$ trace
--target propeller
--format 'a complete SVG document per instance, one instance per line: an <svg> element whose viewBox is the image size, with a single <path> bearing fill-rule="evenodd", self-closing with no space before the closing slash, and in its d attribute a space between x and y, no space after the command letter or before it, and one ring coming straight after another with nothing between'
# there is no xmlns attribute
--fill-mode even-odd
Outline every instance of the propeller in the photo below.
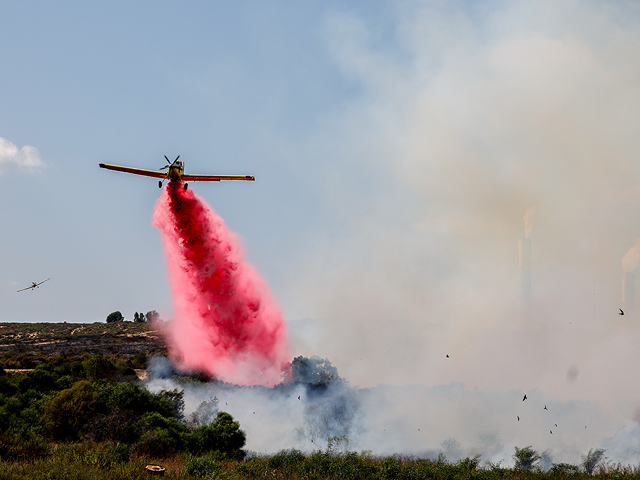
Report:
<svg viewBox="0 0 640 480"><path fill-rule="evenodd" d="M166 155L164 155L164 158L166 159L167 163L168 164L161 167L160 166L160 170L163 170L168 168L172 166L180 157L180 155L178 155L174 161L175 162L170 162L170 161Z"/></svg>

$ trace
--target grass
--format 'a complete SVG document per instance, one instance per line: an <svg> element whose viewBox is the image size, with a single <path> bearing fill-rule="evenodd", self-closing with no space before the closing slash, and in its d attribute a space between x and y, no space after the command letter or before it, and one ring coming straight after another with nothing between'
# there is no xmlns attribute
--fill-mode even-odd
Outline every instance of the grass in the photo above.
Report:
<svg viewBox="0 0 640 480"><path fill-rule="evenodd" d="M148 464L157 464L165 466L165 479L194 480L198 479L307 480L341 479L350 480L421 480L502 480L556 480L567 478L575 480L592 479L610 480L617 479L640 479L640 473L637 469L613 465L604 465L591 476L577 469L553 469L548 472L520 472L493 465L481 467L475 459L464 459L457 462L435 461L397 456L381 458L364 453L348 452L340 454L323 451L306 454L295 450L282 452L269 457L251 457L244 461L230 460L211 454L200 456L181 454L164 459L131 456L116 443L85 443L53 444L49 455L43 458L19 462L0 462L0 480L139 480L151 478L144 467Z"/></svg>

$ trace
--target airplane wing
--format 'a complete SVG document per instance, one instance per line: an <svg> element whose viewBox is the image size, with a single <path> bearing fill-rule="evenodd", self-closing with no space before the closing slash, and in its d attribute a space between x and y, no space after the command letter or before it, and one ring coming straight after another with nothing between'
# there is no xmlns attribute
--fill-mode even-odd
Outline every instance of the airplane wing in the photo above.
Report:
<svg viewBox="0 0 640 480"><path fill-rule="evenodd" d="M238 180L255 181L255 177L248 175L204 175L182 174L182 181L210 181L233 180Z"/></svg>
<svg viewBox="0 0 640 480"><path fill-rule="evenodd" d="M38 286L44 283L49 280L51 279L49 278L47 278L47 279L40 282L35 285Z"/></svg>
<svg viewBox="0 0 640 480"><path fill-rule="evenodd" d="M27 287L19 290L16 292L19 292L34 288L33 286L29 286L31 287Z"/></svg>
<svg viewBox="0 0 640 480"><path fill-rule="evenodd" d="M128 173L146 176L158 178L165 179L167 178L167 174L163 172L127 167L122 166L99 163L100 168L104 168L106 169Z"/></svg>

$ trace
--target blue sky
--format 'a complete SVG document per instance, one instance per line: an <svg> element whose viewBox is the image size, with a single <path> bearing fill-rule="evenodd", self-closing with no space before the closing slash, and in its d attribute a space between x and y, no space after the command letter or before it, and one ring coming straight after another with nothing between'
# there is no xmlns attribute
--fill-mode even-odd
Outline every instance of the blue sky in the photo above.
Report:
<svg viewBox="0 0 640 480"><path fill-rule="evenodd" d="M309 137L325 115L340 108L358 93L355 83L344 78L326 46L325 17L334 8L328 2L307 2L303 8L277 2L251 2L241 7L200 1L185 5L151 2L90 5L75 1L56 5L45 3L4 5L3 16L9 20L0 37L2 66L0 135L17 147L34 146L46 167L38 173L13 169L0 176L4 206L3 269L5 321L96 321L117 308L130 318L135 310L170 309L159 236L149 223L158 191L153 181L98 170L98 161L156 169L164 163L163 155L182 156L189 172L253 174L259 180L254 184L202 184L196 189L245 240L249 257L268 277L280 275L287 257L301 247L300 241L322 211L315 174L322 167L317 153L311 158L297 146L300 138ZM25 297L12 296L13 286L51 275L51 287Z"/></svg>
<svg viewBox="0 0 640 480"><path fill-rule="evenodd" d="M98 169L99 161L156 170L180 153L189 173L252 174L257 181L191 185L243 239L248 259L267 279L288 320L322 319L318 332L294 339L293 353L329 356L345 377L358 384L463 381L470 385L524 388L520 371L554 393L570 367L591 364L572 395L579 397L594 384L626 340L612 335L605 348L585 357L585 345L594 346L614 323L620 302L621 259L640 237L639 185L640 13L636 2L460 2L384 1L310 2L11 2L2 6L3 24L0 34L0 172L1 224L0 321L101 322L115 309L131 320L134 312L155 309L170 317L171 303L159 233L151 226L151 215L159 192L155 180ZM523 214L533 208L533 301L538 322L551 330L580 324L581 331L519 341L518 238L523 235ZM444 352L466 359L443 377ZM545 358L531 363L517 355L526 348L545 352ZM39 290L16 293L18 288L51 276ZM610 385L626 396L627 381ZM509 354L508 362L485 351Z"/></svg>

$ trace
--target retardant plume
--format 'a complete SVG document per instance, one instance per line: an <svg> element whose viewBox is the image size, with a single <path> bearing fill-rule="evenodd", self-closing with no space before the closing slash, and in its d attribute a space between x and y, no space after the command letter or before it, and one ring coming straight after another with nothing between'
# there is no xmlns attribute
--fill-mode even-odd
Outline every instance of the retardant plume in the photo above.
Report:
<svg viewBox="0 0 640 480"><path fill-rule="evenodd" d="M201 199L190 190L184 190L180 182L170 182L157 203L153 217L153 224L161 231L166 255L174 309L174 319L167 325L166 332L170 352L174 362L180 369L201 371L224 381L242 385L259 385L271 386L281 382L283 373L287 370L289 353L285 322L264 281L253 267L245 263L237 236L228 230L223 220Z"/></svg>

